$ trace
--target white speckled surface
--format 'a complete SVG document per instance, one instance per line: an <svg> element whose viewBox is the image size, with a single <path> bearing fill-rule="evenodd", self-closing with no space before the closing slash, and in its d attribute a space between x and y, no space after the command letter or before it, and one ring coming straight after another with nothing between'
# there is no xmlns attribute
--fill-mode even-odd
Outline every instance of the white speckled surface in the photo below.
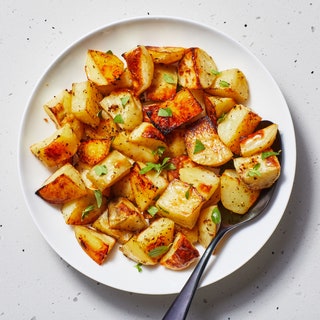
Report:
<svg viewBox="0 0 320 320"><path fill-rule="evenodd" d="M238 271L215 284L199 290L190 311L188 319L217 319L221 320L246 319L318 319L320 312L320 254L320 219L317 196L320 190L319 171L320 76L320 1L284 1L245 1L217 0L200 1L123 1L109 2L105 0L87 1L54 1L48 0L34 1L2 0L0 4L0 64L1 76L0 99L2 114L0 118L0 139L2 164L0 174L0 195L1 203L0 226L0 319L149 319L160 319L170 304L174 296L148 296L126 293L96 283L77 272L60 259L46 243L34 224L24 202L18 178L17 165L17 147L19 128L23 111L37 81L47 67L65 48L85 34L105 24L121 19L138 16L169 15L192 19L216 28L229 35L251 50L265 65L278 83L288 103L295 125L297 144L297 171L292 196L284 216L274 234L258 254Z"/></svg>

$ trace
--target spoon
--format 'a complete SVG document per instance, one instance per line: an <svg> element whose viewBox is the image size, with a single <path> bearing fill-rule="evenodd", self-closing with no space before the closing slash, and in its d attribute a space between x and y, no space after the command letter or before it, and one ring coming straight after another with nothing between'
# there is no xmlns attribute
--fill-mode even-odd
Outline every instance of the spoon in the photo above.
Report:
<svg viewBox="0 0 320 320"><path fill-rule="evenodd" d="M188 280L162 319L163 320L182 320L186 318L188 312L194 295L197 289L199 282L209 260L214 250L220 241L228 232L245 224L259 216L267 206L273 194L276 183L274 183L272 187L262 190L258 200L252 208L244 215L235 214L223 208L220 209L222 220L219 230L216 236L207 247ZM275 142L273 145L273 150L281 150L281 140L279 132ZM264 126L271 124L269 121L263 121ZM278 161L281 161L280 156Z"/></svg>

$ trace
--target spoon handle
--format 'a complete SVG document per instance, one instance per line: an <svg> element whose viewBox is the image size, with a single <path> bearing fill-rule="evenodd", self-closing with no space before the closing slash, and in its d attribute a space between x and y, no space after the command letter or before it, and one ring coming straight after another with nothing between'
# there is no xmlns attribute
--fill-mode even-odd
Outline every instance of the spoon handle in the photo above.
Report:
<svg viewBox="0 0 320 320"><path fill-rule="evenodd" d="M192 301L194 295L199 283L200 279L211 256L213 251L226 232L230 230L230 228L221 228L215 238L214 238L206 249L191 275L186 283L162 319L163 320L182 320L186 318L188 311Z"/></svg>

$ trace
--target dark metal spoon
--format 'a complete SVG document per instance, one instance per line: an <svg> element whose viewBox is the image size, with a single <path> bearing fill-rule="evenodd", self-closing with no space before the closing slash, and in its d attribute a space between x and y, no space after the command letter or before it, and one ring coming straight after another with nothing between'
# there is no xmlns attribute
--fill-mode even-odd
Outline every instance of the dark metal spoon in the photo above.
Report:
<svg viewBox="0 0 320 320"><path fill-rule="evenodd" d="M238 227L256 218L264 211L273 195L276 183L272 187L262 191L255 205L244 215L235 214L225 209L221 208L221 213L222 219L219 231L216 236L211 242L204 252L201 258L192 273L190 277L166 313L162 320L181 320L186 318L188 312L194 295L198 287L199 282L209 260L216 246L225 235L225 234ZM273 147L274 150L281 150L281 141L279 133ZM264 126L271 124L269 121L264 121Z"/></svg>

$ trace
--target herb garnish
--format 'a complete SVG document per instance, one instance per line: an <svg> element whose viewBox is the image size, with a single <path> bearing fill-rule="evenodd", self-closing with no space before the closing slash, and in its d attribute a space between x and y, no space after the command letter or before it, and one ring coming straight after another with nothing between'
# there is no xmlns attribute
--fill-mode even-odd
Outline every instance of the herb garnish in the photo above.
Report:
<svg viewBox="0 0 320 320"><path fill-rule="evenodd" d="M220 211L218 207L216 207L212 210L211 215L211 220L216 224L220 224L221 222L221 215Z"/></svg>
<svg viewBox="0 0 320 320"><path fill-rule="evenodd" d="M154 249L153 249L149 251L148 255L153 258L156 258L162 255L168 251L171 245L168 246L164 245L162 246L155 247Z"/></svg>
<svg viewBox="0 0 320 320"><path fill-rule="evenodd" d="M159 155L161 157L165 151L166 148L163 146L158 146L157 149L152 152L153 155Z"/></svg>
<svg viewBox="0 0 320 320"><path fill-rule="evenodd" d="M142 263L137 263L135 266L135 268L139 271L137 272L142 272L142 267L141 269Z"/></svg>
<svg viewBox="0 0 320 320"><path fill-rule="evenodd" d="M157 207L155 206L150 206L148 210L147 211L151 216L155 216L158 211L159 211Z"/></svg>
<svg viewBox="0 0 320 320"><path fill-rule="evenodd" d="M124 124L124 121L121 114L119 114L115 116L113 120L115 121L113 122L120 124Z"/></svg>
<svg viewBox="0 0 320 320"><path fill-rule="evenodd" d="M163 76L164 81L168 83L169 84L175 84L176 82L173 76L169 74L165 73Z"/></svg>
<svg viewBox="0 0 320 320"><path fill-rule="evenodd" d="M94 210L95 206L94 205L90 205L87 207L82 211L81 220L85 219L86 216L93 210Z"/></svg>
<svg viewBox="0 0 320 320"><path fill-rule="evenodd" d="M158 172L158 174L160 174L162 170L172 170L176 169L175 165L174 164L169 162L171 158L167 157L165 158L164 158L161 164L159 163L157 163L147 162L145 167L143 168L139 171L140 174L144 174L152 170L154 170Z"/></svg>
<svg viewBox="0 0 320 320"><path fill-rule="evenodd" d="M252 169L248 171L247 175L251 177L257 176L261 176L261 173L259 171L261 165L262 164L258 163L257 164L256 163Z"/></svg>
<svg viewBox="0 0 320 320"><path fill-rule="evenodd" d="M281 150L277 151L279 152L269 151L262 152L261 156L262 160L264 160L269 157L272 156L278 156L280 154Z"/></svg>
<svg viewBox="0 0 320 320"><path fill-rule="evenodd" d="M107 169L106 165L98 165L97 166L96 165L94 169L95 173L99 176L102 176L107 174Z"/></svg>
<svg viewBox="0 0 320 320"><path fill-rule="evenodd" d="M171 109L167 107L168 108L160 108L158 111L158 116L163 117L171 117L172 115L172 111Z"/></svg>
<svg viewBox="0 0 320 320"><path fill-rule="evenodd" d="M96 200L98 208L100 208L102 204L102 192L99 190L94 190L94 193Z"/></svg>
<svg viewBox="0 0 320 320"><path fill-rule="evenodd" d="M205 146L203 144L200 140L196 139L195 145L194 149L193 154L196 154L204 150L205 150Z"/></svg>
<svg viewBox="0 0 320 320"><path fill-rule="evenodd" d="M120 98L122 106L124 107L128 102L130 100L130 96L128 95L125 96Z"/></svg>
<svg viewBox="0 0 320 320"><path fill-rule="evenodd" d="M219 81L219 86L222 87L229 87L230 85L230 83L226 81L222 80Z"/></svg>

